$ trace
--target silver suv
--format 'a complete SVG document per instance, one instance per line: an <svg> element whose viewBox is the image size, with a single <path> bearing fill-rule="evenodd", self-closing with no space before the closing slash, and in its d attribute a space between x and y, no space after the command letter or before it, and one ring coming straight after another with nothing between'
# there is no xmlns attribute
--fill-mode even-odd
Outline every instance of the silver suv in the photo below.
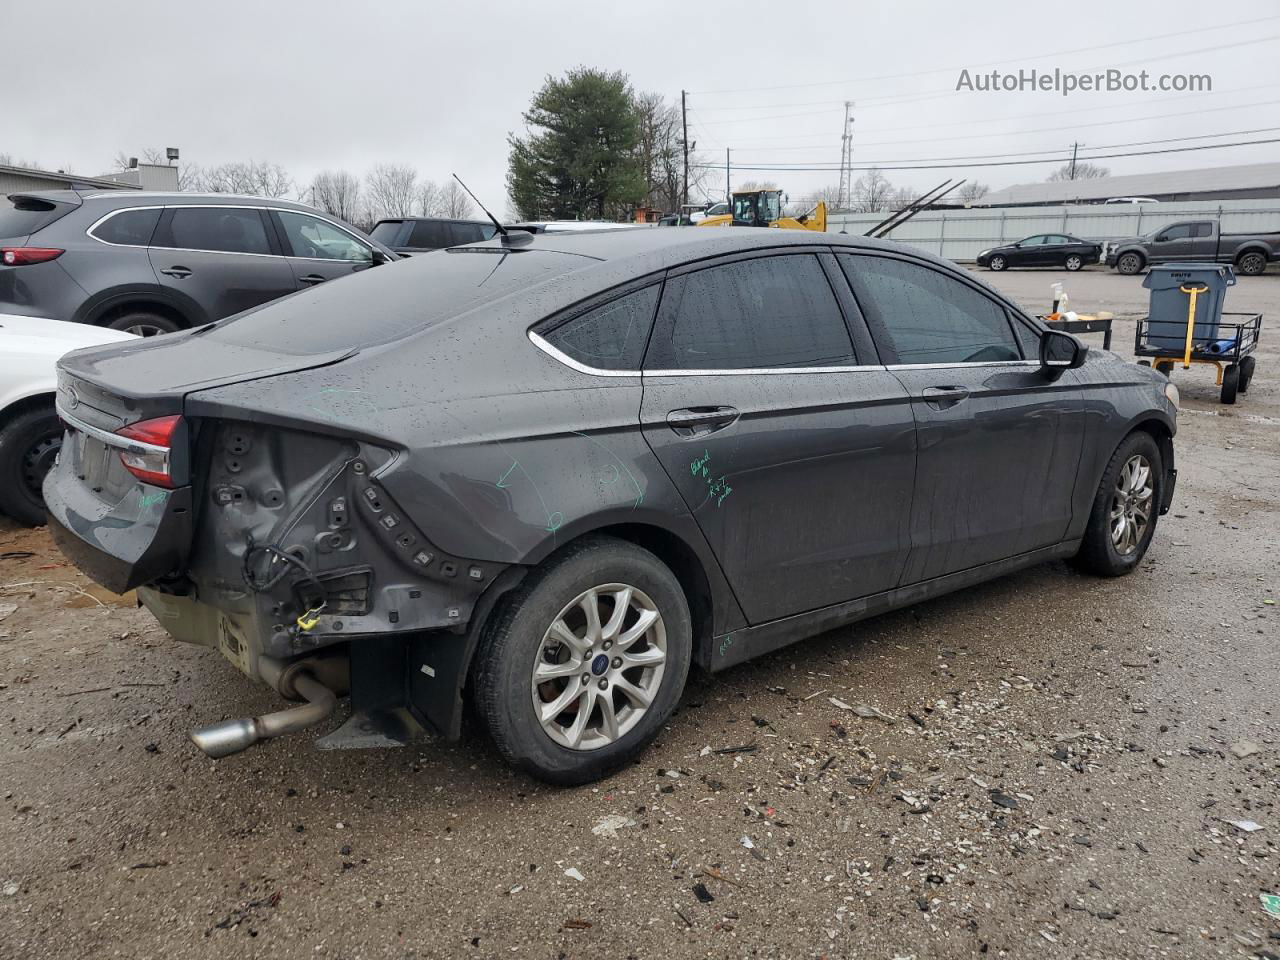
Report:
<svg viewBox="0 0 1280 960"><path fill-rule="evenodd" d="M69 190L11 194L0 206L0 312L96 324L148 336L196 326L231 315L292 292L396 259L397 254L352 226L309 207L289 201L219 194L108 192L81 193Z"/></svg>

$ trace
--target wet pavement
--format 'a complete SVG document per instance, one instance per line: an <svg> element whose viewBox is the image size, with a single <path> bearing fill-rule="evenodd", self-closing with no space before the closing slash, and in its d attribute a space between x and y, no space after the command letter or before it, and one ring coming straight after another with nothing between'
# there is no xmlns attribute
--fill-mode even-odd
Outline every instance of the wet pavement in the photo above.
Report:
<svg viewBox="0 0 1280 960"><path fill-rule="evenodd" d="M1265 330L1254 385L1235 407L1220 406L1209 370L1174 373L1182 393L1177 497L1139 571L1126 579L1098 580L1053 563L823 636L708 680L695 680L658 742L633 767L594 787L555 790L508 771L482 736L380 752L315 752L307 735L272 742L219 762L202 758L186 738L191 726L279 705L266 691L248 687L216 653L173 644L147 613L96 588L60 557L43 530L23 532L0 520L0 957L741 957L1219 957L1280 956L1280 920L1267 916L1260 894L1280 893L1280 514L1280 331ZM1032 309L1047 310L1049 282L1064 278L1076 308L1117 311L1116 349L1127 354L1146 297L1139 280L1100 271L982 274ZM1280 274L1234 287L1227 309L1264 311L1280 322Z"/></svg>

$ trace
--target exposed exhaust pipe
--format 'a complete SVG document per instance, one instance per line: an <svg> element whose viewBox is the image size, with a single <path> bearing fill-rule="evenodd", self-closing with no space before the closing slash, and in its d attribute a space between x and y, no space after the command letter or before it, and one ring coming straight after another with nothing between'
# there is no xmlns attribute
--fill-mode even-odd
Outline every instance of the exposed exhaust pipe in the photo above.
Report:
<svg viewBox="0 0 1280 960"><path fill-rule="evenodd" d="M190 735L193 742L210 758L221 758L244 750L258 741L300 731L324 720L332 713L338 699L333 690L322 684L309 672L304 669L293 674L290 679L293 690L309 702L295 707L256 717L233 719L194 730Z"/></svg>

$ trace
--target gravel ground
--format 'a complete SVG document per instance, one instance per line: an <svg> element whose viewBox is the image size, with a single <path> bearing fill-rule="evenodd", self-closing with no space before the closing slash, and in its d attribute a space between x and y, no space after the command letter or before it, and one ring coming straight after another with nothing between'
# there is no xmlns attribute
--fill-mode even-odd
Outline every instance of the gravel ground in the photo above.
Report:
<svg viewBox="0 0 1280 960"><path fill-rule="evenodd" d="M1280 891L1280 732L1275 691L1279 688L1280 335L1266 330L1255 384L1235 408L1220 407L1208 372L1175 373L1182 392L1178 495L1138 573L1104 582L1055 563L823 636L691 687L663 735L635 766L594 787L557 791L508 772L482 736L385 752L314 752L307 735L271 742L217 763L200 757L185 735L197 723L273 708L274 698L245 684L216 653L173 644L146 612L97 588L61 559L45 533L0 525L0 957L637 957L689 956L947 958L973 955L1114 958L1280 956L1280 921L1265 914L1259 894ZM1100 271L983 274L1033 309L1047 309L1049 282L1065 278L1075 306L1138 314L1147 300L1138 280ZM1280 314L1280 275L1242 279L1227 307ZM1133 323L1120 320L1115 345L1127 353Z"/></svg>

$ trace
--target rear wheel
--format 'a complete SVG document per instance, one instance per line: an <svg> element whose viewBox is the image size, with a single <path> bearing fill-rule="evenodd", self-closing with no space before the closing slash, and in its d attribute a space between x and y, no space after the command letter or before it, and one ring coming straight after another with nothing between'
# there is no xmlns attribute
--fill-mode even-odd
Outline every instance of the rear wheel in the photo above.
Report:
<svg viewBox="0 0 1280 960"><path fill-rule="evenodd" d="M1240 393L1246 393L1253 376L1256 365L1256 359L1252 356L1247 356L1241 359L1240 364L1239 386L1238 389Z"/></svg>
<svg viewBox="0 0 1280 960"><path fill-rule="evenodd" d="M1251 251L1241 255L1236 262L1237 270L1241 275L1255 276L1264 274L1267 263L1267 257L1260 251Z"/></svg>
<svg viewBox="0 0 1280 960"><path fill-rule="evenodd" d="M1229 364L1223 372L1220 400L1223 404L1230 405L1235 404L1239 390L1241 370L1237 364Z"/></svg>
<svg viewBox="0 0 1280 960"><path fill-rule="evenodd" d="M1064 264L1067 271L1074 272L1080 270L1084 264L1083 258L1079 255L1075 254L1071 254L1066 257Z"/></svg>
<svg viewBox="0 0 1280 960"><path fill-rule="evenodd" d="M1144 260L1141 255L1133 252L1129 252L1120 256L1116 266L1119 273L1125 275L1135 275L1141 272L1144 265Z"/></svg>
<svg viewBox="0 0 1280 960"><path fill-rule="evenodd" d="M113 319L106 325L112 329L126 331L142 337L149 337L178 331L182 328L178 323L166 316L146 311L130 311Z"/></svg>
<svg viewBox="0 0 1280 960"><path fill-rule="evenodd" d="M508 762L542 780L563 786L595 781L635 757L658 732L680 699L691 660L692 630L687 600L675 576L654 554L628 543L599 537L573 544L535 571L495 613L477 656L475 679L476 706L500 752Z"/></svg>
<svg viewBox="0 0 1280 960"><path fill-rule="evenodd" d="M0 427L0 511L21 523L32 526L44 524L46 520L43 497L41 490L44 478L53 465L62 441L63 431L51 404L21 412Z"/></svg>
<svg viewBox="0 0 1280 960"><path fill-rule="evenodd" d="M989 261L989 266L991 270L997 272L1005 270L1007 266L1007 262L1005 257L1001 255L993 255Z"/></svg>
<svg viewBox="0 0 1280 960"><path fill-rule="evenodd" d="M1144 556L1155 530L1163 483L1163 468L1159 449L1153 437L1145 432L1134 432L1124 439L1115 452L1103 474L1080 549L1073 562L1081 569L1102 576L1120 576L1130 573Z"/></svg>

